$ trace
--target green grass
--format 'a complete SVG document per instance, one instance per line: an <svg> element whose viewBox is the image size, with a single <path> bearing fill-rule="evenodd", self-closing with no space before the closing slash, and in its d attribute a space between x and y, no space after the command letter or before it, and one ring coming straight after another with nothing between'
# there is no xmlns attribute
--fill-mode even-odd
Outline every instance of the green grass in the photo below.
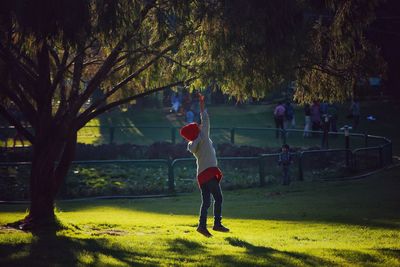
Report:
<svg viewBox="0 0 400 267"><path fill-rule="evenodd" d="M170 127L179 127L184 125L184 117L169 114L161 109L143 109L124 112L114 111L103 115L91 122L90 126L126 125L131 128L114 128L114 142L121 143L151 144L156 141L171 141L171 132ZM361 102L361 109L362 115L359 128L356 132L384 136L393 140L394 152L398 154L400 150L400 134L399 129L400 117L395 115L400 111L400 107L394 102L378 102ZM250 127L275 127L272 114L274 105L244 105L239 107L228 105L220 105L208 107L211 120L211 126L215 128ZM282 141L275 138L275 131L271 130L259 131L236 130L235 137L235 143L239 145L250 145L270 147L279 147ZM108 128L87 127L81 130L78 142L92 144L108 143L110 139L110 132ZM320 138L303 139L301 131L289 134L288 143L293 146L306 148L314 146L320 146ZM230 142L230 129L224 130L212 130L211 137L215 143ZM338 127L352 123L345 117L348 113L348 104L339 105L339 114ZM303 129L304 125L303 107L296 107L295 116L297 129ZM330 148L344 148L344 138L330 138ZM352 138L351 145L353 149L364 146L364 138ZM376 117L377 121L370 121L366 120L367 115L372 115ZM181 141L177 130L175 133L177 142ZM149 126L160 126L160 128L145 128Z"/></svg>
<svg viewBox="0 0 400 267"><path fill-rule="evenodd" d="M128 128L114 128L114 142L119 144L124 143L151 144L157 141L171 141L171 127L179 127L184 125L184 117L168 114L166 110L150 108L136 109L123 112L117 110L105 114L93 120L79 132L78 143L93 144L98 145L110 142L110 131L108 126L128 126ZM394 101L387 102L375 101L373 102L361 102L361 110L362 114L359 128L356 132L384 136L393 140L394 154L400 154L400 117L395 115L400 112L400 106ZM237 127L275 127L272 114L274 105L243 105L238 107L229 105L208 106L211 122L211 127L224 127L228 128ZM275 138L275 132L271 130L257 131L237 130L235 134L235 143L239 145L250 145L268 147L279 147L282 141ZM289 135L288 142L291 146L307 148L320 145L320 138L303 139L301 131ZM210 134L215 143L230 142L230 129L225 130L215 130ZM345 118L348 113L348 104L339 105L339 114L338 127L352 123ZM303 129L304 125L303 107L295 107L296 128ZM344 148L343 138L330 138L330 148ZM352 138L351 143L352 148L358 148L364 145L364 138ZM376 121L365 120L368 115L376 116ZM175 132L176 142L182 141L177 130ZM8 146L12 146L12 139L8 138ZM158 126L161 128L145 128L149 126Z"/></svg>
<svg viewBox="0 0 400 267"><path fill-rule="evenodd" d="M399 167L358 181L328 183L312 182L295 183L288 187L279 186L232 191L224 191L224 224L232 229L230 233L215 233L212 238L201 237L195 230L200 199L198 192L182 196L160 199L87 201L57 203L57 216L65 227L59 232L30 234L3 226L22 218L27 207L23 205L0 205L0 250L0 266L179 266L400 266L400 197L398 193L400 188Z"/></svg>

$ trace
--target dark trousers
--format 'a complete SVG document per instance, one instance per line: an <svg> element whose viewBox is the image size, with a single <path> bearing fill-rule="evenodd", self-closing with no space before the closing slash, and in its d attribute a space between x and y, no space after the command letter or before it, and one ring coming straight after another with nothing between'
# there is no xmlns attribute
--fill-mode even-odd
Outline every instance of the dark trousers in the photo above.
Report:
<svg viewBox="0 0 400 267"><path fill-rule="evenodd" d="M288 165L283 165L282 170L282 184L284 185L288 185L290 184L289 167Z"/></svg>
<svg viewBox="0 0 400 267"><path fill-rule="evenodd" d="M201 190L202 202L200 210L199 227L206 227L207 221L207 213L208 209L211 205L211 194L214 199L214 225L220 225L222 217L222 204L223 198L220 186L218 181L214 178L209 181L201 186Z"/></svg>

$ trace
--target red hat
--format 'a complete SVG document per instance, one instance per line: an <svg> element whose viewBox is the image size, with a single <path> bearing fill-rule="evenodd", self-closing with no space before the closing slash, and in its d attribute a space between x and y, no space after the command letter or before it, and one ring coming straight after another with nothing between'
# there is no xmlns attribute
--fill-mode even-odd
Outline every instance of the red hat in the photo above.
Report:
<svg viewBox="0 0 400 267"><path fill-rule="evenodd" d="M197 138L200 131L198 124L194 122L187 125L186 125L180 129L180 135L186 139L186 140L191 141L195 140Z"/></svg>

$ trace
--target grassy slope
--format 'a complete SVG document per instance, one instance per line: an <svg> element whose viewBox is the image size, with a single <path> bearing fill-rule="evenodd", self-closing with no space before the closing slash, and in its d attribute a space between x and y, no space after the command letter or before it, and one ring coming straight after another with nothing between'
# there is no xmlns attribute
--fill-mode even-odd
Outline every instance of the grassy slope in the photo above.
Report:
<svg viewBox="0 0 400 267"><path fill-rule="evenodd" d="M228 234L216 233L213 238L206 239L195 232L198 207L200 203L199 194L195 193L175 198L138 200L117 200L58 203L58 216L67 229L51 234L31 234L0 227L0 266L41 265L94 265L127 266L131 265L234 266L259 265L266 266L308 266L337 265L400 266L400 194L400 184L398 167L359 181L335 183L296 183L288 187L261 188L224 192L224 223L233 230ZM1 205L0 210L0 226L23 217L26 207L19 205Z"/></svg>

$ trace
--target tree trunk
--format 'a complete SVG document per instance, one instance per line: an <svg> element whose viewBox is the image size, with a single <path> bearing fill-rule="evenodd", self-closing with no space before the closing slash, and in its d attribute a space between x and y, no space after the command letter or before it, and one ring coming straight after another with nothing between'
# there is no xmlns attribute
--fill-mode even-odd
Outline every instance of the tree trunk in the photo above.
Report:
<svg viewBox="0 0 400 267"><path fill-rule="evenodd" d="M74 155L76 144L76 133L68 138L61 136L44 139L44 142L38 142L33 148L33 156L30 179L30 196L31 202L28 216L23 221L19 228L27 229L40 228L44 225L53 225L56 223L54 209L54 200L64 179L67 174Z"/></svg>

